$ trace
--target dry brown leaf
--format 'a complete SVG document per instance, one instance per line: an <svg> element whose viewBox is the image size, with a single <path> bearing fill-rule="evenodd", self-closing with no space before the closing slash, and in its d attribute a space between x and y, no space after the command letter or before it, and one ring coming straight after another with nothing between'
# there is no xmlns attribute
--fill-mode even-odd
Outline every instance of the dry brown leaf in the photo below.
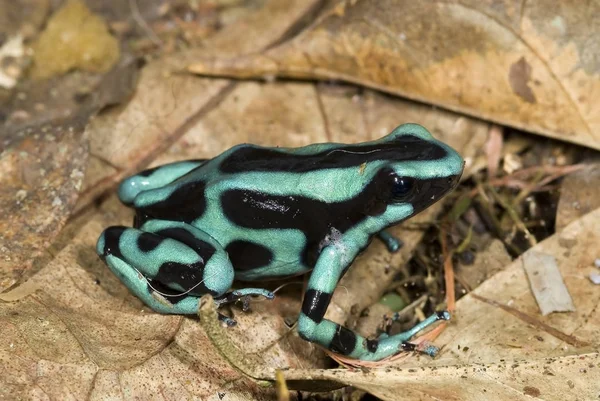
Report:
<svg viewBox="0 0 600 401"><path fill-rule="evenodd" d="M83 124L74 122L66 125L46 125L36 129L32 128L23 131L23 136L27 138L4 152L0 158L0 207L3 217L0 221L0 292L16 283L23 273L30 268L34 258L50 245L52 240L59 232L74 206L84 175L87 159L87 142L82 138Z"/></svg>
<svg viewBox="0 0 600 401"><path fill-rule="evenodd" d="M239 375L238 369L256 377L258 367L303 368L323 366L321 350L301 340L294 331L284 324L283 316L295 317L300 309L301 293L296 298L279 294L274 302L254 302L250 314L233 311L239 327L206 333L210 325L201 325L194 319L158 315L150 312L118 281L95 255L94 244L101 230L109 225L131 223L131 212L112 198L46 268L24 285L1 296L11 304L0 304L7 329L16 325L13 313L21 307L36 309L22 318L24 330L38 316L59 316L60 321L51 333L66 343L57 350L48 349L42 358L53 362L58 371L66 359L74 373L68 383L49 385L54 378L37 385L58 399L63 388L87 388L98 399L115 393L114 382L125 383L116 393L131 392L142 397L157 388L148 383L157 377L170 383L180 371L191 383L172 384L181 395L205 397L234 388L246 391L252 387L251 382ZM105 154L118 175L123 174L133 163L127 158L137 153L147 155L149 142L156 141L165 148L153 164L184 158L210 157L236 143L250 141L266 145L295 146L321 141L357 142L382 136L402 121L418 121L430 128L436 136L468 155L474 155L484 143L488 129L486 124L420 105L346 87L324 87L298 83L261 85L256 83L245 83L232 86L216 106L200 114L197 122L178 128L174 121L158 119L164 115L170 116L177 112L166 113L158 92L149 100L144 84L157 85L158 80L147 80L144 70L134 99L117 114L112 110L97 118L87 132L94 137L93 144L114 144L93 154ZM362 285L351 279L336 293L342 297L332 309L340 321L344 321L353 303L367 306L393 276L394 269L407 259L410 249L420 236L419 232L398 230L406 241L405 251L392 255L377 241L353 268L347 277L357 276ZM36 328L33 333L11 332L4 337L13 344L24 344L13 351L28 354L25 365L40 363L36 353L39 346L33 341L20 341L19 337L35 335ZM157 116L154 124L172 128L162 131L163 137L150 130L122 129L144 123L138 111ZM194 88L165 85L162 96L182 108L177 94L182 93L185 99ZM214 341L224 341L227 349L237 349L236 358L225 359L213 346ZM35 388L32 377L20 368L14 371L23 381L22 391ZM173 129L186 130L176 143L165 143ZM131 138L122 135L139 130L138 137ZM201 102L187 105L189 109L204 107ZM115 145L124 143L131 146L123 151ZM10 377L10 391L18 391ZM434 212L419 218L431 220ZM144 141L143 132L148 132L149 138ZM364 290L367 275L369 291ZM354 298L350 305L344 296ZM34 350L28 349L25 344L33 344ZM60 290L51 283L61 283ZM148 107L139 106L145 100ZM103 177L100 172L91 177ZM5 358L12 360L10 352Z"/></svg>
<svg viewBox="0 0 600 401"><path fill-rule="evenodd" d="M206 75L249 77L281 76L297 78L337 79L360 84L552 137L600 149L600 115L594 102L600 95L600 63L595 55L600 44L600 25L596 17L600 12L600 2L592 1L584 4L558 0L528 3L465 0L422 2L403 0L341 0L331 7L311 26L292 39L266 51L245 57L208 59L204 58L190 64L189 71Z"/></svg>
<svg viewBox="0 0 600 401"><path fill-rule="evenodd" d="M113 175L116 167L126 165L132 172L135 166L160 152L160 147L182 134L189 123L203 113L204 102L208 103L207 108L219 102L214 95L228 85L225 81L203 80L181 75L172 77L173 60L155 63L144 69L138 93L122 117L120 108L116 107L108 114L112 123L110 136L101 136L104 118L95 120L86 138L81 134L88 118L104 106L117 104L129 95L135 80L135 66L130 57L124 57L118 66L103 76L72 74L54 80L26 82L19 88L21 95L1 102L7 118L1 126L4 151L1 155L2 172L0 176L1 197L0 204L8 217L0 222L0 290L6 289L18 281L56 237L75 204L88 157L88 138L94 155L90 163L80 207L91 204L96 196L121 177ZM263 28L262 35L248 36L253 42L240 41L236 48L229 48L229 52L242 52L253 46L264 46L285 33L296 20L312 10L313 2L298 1L289 3L284 7L273 1L248 18ZM220 51L228 54L220 35L228 35L224 29L215 39ZM231 30L241 32L240 27L248 27L247 22L239 21ZM283 17L273 21L265 19L274 12ZM134 157L125 153L128 148L135 153Z"/></svg>
<svg viewBox="0 0 600 401"><path fill-rule="evenodd" d="M199 54L218 54L227 55L242 54L262 49L285 37L290 29L300 20L313 13L318 1L293 0L284 3L269 0L253 13L222 30L205 42L205 47L178 54L150 63L141 71L136 95L131 100L126 108L116 108L95 119L87 128L91 145L90 173L86 175L83 192L79 204L79 209L92 203L97 196L129 174L133 173L149 163L164 152L168 147L202 119L205 114L220 103L235 85L225 80L201 79L180 73L182 66L188 63L188 59L197 58ZM209 148L209 154L214 154L223 148Z"/></svg>
<svg viewBox="0 0 600 401"><path fill-rule="evenodd" d="M356 386L386 400L397 400L400 393L405 400L437 399L466 400L525 400L532 396L545 400L595 399L599 396L600 366L600 342L597 335L600 330L600 291L587 278L588 273L594 269L593 262L596 257L600 230L600 208L569 224L563 231L538 244L530 251L547 253L555 257L577 308L574 313L556 313L541 318L536 302L529 289L520 258L457 302L457 309L449 326L436 342L443 347L439 357L433 360L418 356L404 361L401 367L390 366L366 370L335 370L287 371L285 376L291 386L294 381L308 376L316 380L329 380Z"/></svg>
<svg viewBox="0 0 600 401"><path fill-rule="evenodd" d="M0 127L3 140L3 151L0 155L2 170L0 174L0 206L5 218L0 221L0 291L12 286L25 274L29 274L32 266L57 236L73 209L83 180L88 158L88 142L84 134L84 127L90 117L104 106L117 103L129 95L133 87L135 72L130 59L123 61L109 73L102 76L69 75L56 80L23 84L18 88L22 96L16 96L5 107L8 118ZM82 92L82 86L91 92L87 94Z"/></svg>
<svg viewBox="0 0 600 401"><path fill-rule="evenodd" d="M587 166L583 170L577 171L564 178L561 187L561 193L556 218L556 229L560 230L570 222L586 214L600 206L600 165L597 161Z"/></svg>
<svg viewBox="0 0 600 401"><path fill-rule="evenodd" d="M473 377L473 393L486 387L501 395L511 392L515 373L530 381L517 389L517 394L545 394L548 376L536 366L571 364L558 374L559 379L589 363L597 354L588 357L578 356L579 348L551 354L544 348L532 361L508 368L498 355L506 350L497 344L482 343L481 348L496 349L478 361L487 363L489 370L469 365L469 370L457 369L457 363L471 363L452 352L457 347L451 338L443 337L447 345L439 362L423 357L413 357L410 368L374 369L370 371L338 370L303 370L321 365L321 350L299 339L282 319L299 311L301 299L282 294L273 302L255 302L249 315L233 309L239 327L223 330L214 319L202 320L153 314L121 284L95 256L94 244L101 230L109 225L131 223L131 213L111 197L54 260L29 281L9 293L0 295L0 323L3 344L0 348L0 359L7 374L0 375L0 394L23 397L45 396L51 399L103 399L115 397L190 399L195 397L219 399L224 392L230 399L266 399L275 393L240 372L259 379L274 379L274 367L293 369L283 373L293 386L314 378L309 387L354 384L386 399L396 399L400 391L408 397L431 395L442 398L451 391L468 391L460 376ZM481 151L489 125L470 119L366 91L362 93L350 88L291 83L283 85L250 83L234 84L221 80L212 81L171 73L181 60L169 59L150 64L143 69L136 94L128 105L113 109L96 119L87 132L92 139L92 160L86 180L87 195L80 200L80 208L88 208L100 193L113 186L122 177L146 165L188 158L210 157L239 142L249 141L266 145L295 146L321 141L355 142L379 137L401 122L420 122L471 160ZM395 267L404 262L421 234L396 229L408 245L400 254L390 255L377 241L352 268L334 297L330 313L337 321L346 321L352 304L358 310L372 302L391 279ZM505 313L494 307L475 323L466 314L480 315L481 301L468 297L458 303L457 326L449 326L477 347L481 333L503 319ZM496 275L485 288L508 288L507 294L523 288L509 280L524 278L516 272L513 276ZM286 36L290 21L263 21L266 31ZM297 18L311 13L315 4L288 3ZM566 384L584 392L590 385L569 375ZM567 245L576 247L579 233L568 238ZM571 291L579 312L581 293ZM419 218L430 221L435 212L434 208ZM522 291L514 297L520 303L527 295ZM559 358L551 362L542 360L547 354ZM530 333L526 333L517 340L525 343ZM420 365L441 365L423 370ZM494 292L480 294L495 299ZM543 345L555 345L550 337ZM588 379L598 380L591 370ZM424 385L426 375L432 385Z"/></svg>

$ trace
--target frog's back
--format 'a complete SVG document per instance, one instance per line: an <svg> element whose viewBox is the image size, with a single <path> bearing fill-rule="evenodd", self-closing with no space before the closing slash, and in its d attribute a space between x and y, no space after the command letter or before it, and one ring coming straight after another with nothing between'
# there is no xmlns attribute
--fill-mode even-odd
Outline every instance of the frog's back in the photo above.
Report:
<svg viewBox="0 0 600 401"><path fill-rule="evenodd" d="M293 275L312 269L322 249L328 245L351 246L347 256L351 259L368 244L370 237L378 231L411 215L417 207L401 209L403 214L389 218L382 216L388 205L391 166L408 166L409 175L417 175L416 170L438 163L440 172L449 153L448 147L436 141L426 133L390 135L375 141L352 145L330 143L309 145L301 148L266 148L254 145L239 145L206 162L164 187L156 189L149 202L136 198L136 207L145 219L155 218L187 222L206 232L218 241L228 252L238 278L255 279ZM429 200L415 200L415 204L426 204Z"/></svg>

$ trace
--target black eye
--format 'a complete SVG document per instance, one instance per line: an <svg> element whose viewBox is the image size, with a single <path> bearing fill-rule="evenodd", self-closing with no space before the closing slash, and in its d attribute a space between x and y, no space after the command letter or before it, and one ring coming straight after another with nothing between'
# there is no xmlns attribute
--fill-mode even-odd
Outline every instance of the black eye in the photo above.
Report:
<svg viewBox="0 0 600 401"><path fill-rule="evenodd" d="M411 194L414 187L415 180L411 177L406 177L394 175L393 178L392 196L394 201L400 201L406 198L410 194Z"/></svg>

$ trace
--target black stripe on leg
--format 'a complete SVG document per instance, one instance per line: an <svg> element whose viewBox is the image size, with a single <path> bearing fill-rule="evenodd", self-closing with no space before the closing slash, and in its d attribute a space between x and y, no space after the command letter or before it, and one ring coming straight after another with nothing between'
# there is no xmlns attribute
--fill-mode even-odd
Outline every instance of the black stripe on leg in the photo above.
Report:
<svg viewBox="0 0 600 401"><path fill-rule="evenodd" d="M417 346L414 344L408 342L404 342L399 345L399 350L402 351L407 352L416 350Z"/></svg>
<svg viewBox="0 0 600 401"><path fill-rule="evenodd" d="M375 339L366 339L365 342L365 347L369 352L374 353L377 351L379 340Z"/></svg>
<svg viewBox="0 0 600 401"><path fill-rule="evenodd" d="M357 339L355 333L348 329L338 324L335 333L332 339L330 344L329 349L335 352L347 355L353 352L356 346Z"/></svg>
<svg viewBox="0 0 600 401"><path fill-rule="evenodd" d="M164 239L154 234L146 232L141 232L137 239L137 245L139 249L143 252L149 252L155 249L162 243Z"/></svg>
<svg viewBox="0 0 600 401"><path fill-rule="evenodd" d="M171 228L167 228L156 232L157 235L164 237L173 239L182 243L193 249L197 254L203 258L205 264L207 263L216 251L215 247L209 243L202 240L193 235L192 233L185 229L180 227L173 227Z"/></svg>
<svg viewBox="0 0 600 401"><path fill-rule="evenodd" d="M330 293L312 289L306 291L302 307L302 313L318 324L321 322L329 304L332 296Z"/></svg>

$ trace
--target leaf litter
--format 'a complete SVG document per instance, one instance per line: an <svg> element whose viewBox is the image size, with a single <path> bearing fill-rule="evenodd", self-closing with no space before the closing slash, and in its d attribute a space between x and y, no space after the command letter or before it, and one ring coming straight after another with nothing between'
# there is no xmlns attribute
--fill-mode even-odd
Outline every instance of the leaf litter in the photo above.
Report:
<svg viewBox="0 0 600 401"><path fill-rule="evenodd" d="M136 93L127 105L103 112L86 130L91 141L91 159L78 209L83 219L74 219L66 230L78 233L61 247L50 263L24 284L0 296L11 303L0 304L3 332L2 359L11 362L11 375L4 378L6 394L46 395L55 400L74 395L77 399L130 395L146 398L227 397L245 399L270 399L275 390L263 386L276 380L274 367L280 367L289 389L328 389L351 384L383 399L435 397L469 399L537 396L555 400L569 395L592 396L598 372L595 307L598 300L588 276L596 256L590 251L598 212L593 207L565 224L563 230L552 236L553 227L536 227L549 219L539 213L556 202L555 179L583 168L570 150L539 147L534 141L519 139L517 133L504 133L504 142L494 145L494 160L481 151L491 125L446 112L343 85L239 82L193 78L172 73L199 54L193 50L176 57L159 60L143 67ZM299 339L293 329L301 295L301 285L289 285L279 292L275 302L254 302L250 314L231 309L240 327L224 331L213 319L194 319L153 314L124 288L96 257L93 246L99 232L108 225L129 223L132 214L107 194L122 177L146 165L193 157L211 156L236 143L250 141L267 145L297 146L318 141L356 142L385 134L400 121L420 121L438 137L459 150L467 161L467 188L449 198L457 207L451 220L431 224L444 206L440 205L394 230L406 243L399 253L390 254L380 242L374 242L340 284L327 316L352 327L369 316L360 316L390 290L408 299L426 299L411 306L417 313L443 307L454 310L453 320L442 333L442 324L424 338L444 347L437 359L405 353L394 364L360 369L314 369L329 365L320 349ZM498 274L498 266L471 283L460 278L464 266L477 266L488 252L510 258L531 247L553 257L577 308L574 313L540 316L518 258ZM480 166L499 166L500 177L478 173ZM298 3L294 16L308 15L316 9ZM34 365L44 375L34 383L27 367ZM235 43L223 31L215 43ZM108 198L97 212L91 205L99 198ZM446 285L436 271L442 263L445 267ZM363 334L376 335L374 325L365 325ZM482 280L483 284L453 304L455 298L471 290ZM287 31L274 23L271 27L285 37ZM555 165L535 167L543 159ZM407 279L402 286L395 285L400 277ZM560 382L558 394L549 393Z"/></svg>

